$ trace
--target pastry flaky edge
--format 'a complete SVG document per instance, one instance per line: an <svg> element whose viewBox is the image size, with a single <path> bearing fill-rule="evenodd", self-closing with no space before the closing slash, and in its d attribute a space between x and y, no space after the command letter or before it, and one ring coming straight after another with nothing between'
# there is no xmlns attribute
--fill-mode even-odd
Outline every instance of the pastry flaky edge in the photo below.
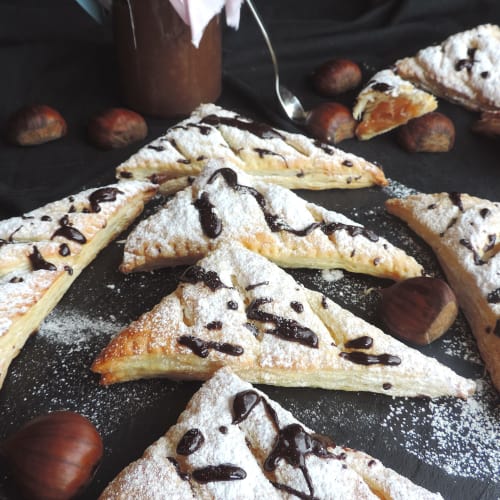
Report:
<svg viewBox="0 0 500 500"><path fill-rule="evenodd" d="M386 467L378 460L362 452L335 444L329 437L316 434L297 420L293 415L263 393L234 375L228 368L221 369L195 393L176 423L158 440L148 447L141 458L127 466L106 488L100 496L100 500L123 500L132 498L154 500L202 498L232 500L299 498L336 499L368 499L429 500L442 498L439 493L432 493Z"/></svg>
<svg viewBox="0 0 500 500"><path fill-rule="evenodd" d="M365 140L389 131L413 119L437 109L437 101L431 94L418 89L411 83L402 79L391 69L385 69L375 74L357 97L353 110L353 116L359 122L356 128L356 135L358 139Z"/></svg>
<svg viewBox="0 0 500 500"><path fill-rule="evenodd" d="M145 203L155 194L158 188L149 182L132 181L119 183L99 188L90 189L49 204L18 217L7 219L0 222L0 388L5 378L10 364L20 351L31 333L35 331L43 320L55 306L80 273L108 243L124 230L142 211Z"/></svg>
<svg viewBox="0 0 500 500"><path fill-rule="evenodd" d="M222 365L230 366L239 376L251 382L285 386L307 386L334 389L376 392L393 396L423 396L434 397L447 395L465 398L474 392L475 383L459 376L447 367L407 346L339 306L321 294L301 286L286 272L263 257L246 249L238 243L225 241L215 250L185 272L176 291L164 298L158 305L120 332L100 354L91 367L94 372L101 374L101 383L108 384L141 378L164 376L176 379L207 379Z"/></svg>
<svg viewBox="0 0 500 500"><path fill-rule="evenodd" d="M203 104L194 111L190 117L171 128L163 135L141 149L117 168L117 178L147 179L160 184L160 190L165 193L172 193L188 185L189 178L198 174L208 159L219 158L228 160L246 172L267 181L293 189L360 188L375 185L384 186L388 183L380 167L359 157L300 134L294 134L253 121L236 113L211 104Z"/></svg>
<svg viewBox="0 0 500 500"><path fill-rule="evenodd" d="M454 193L440 193L436 194L419 194L400 199L391 199L386 202L387 210L403 220L432 247L461 306L476 338L479 350L496 388L500 391L500 204L464 194Z"/></svg>
<svg viewBox="0 0 500 500"><path fill-rule="evenodd" d="M195 262L213 248L222 238L240 241L243 245L285 267L331 268L340 267L350 271L398 280L422 274L422 267L411 257L371 231L342 215L306 201L284 187L264 182L246 174L232 164L218 160L211 160L192 185L179 192L151 217L141 222L127 238L121 270L126 273Z"/></svg>
<svg viewBox="0 0 500 500"><path fill-rule="evenodd" d="M462 105L468 109L475 111L500 111L500 27L492 24L484 24L469 30L452 35L440 44L422 49L415 56L402 59L395 63L396 71L401 77L408 80L440 97Z"/></svg>

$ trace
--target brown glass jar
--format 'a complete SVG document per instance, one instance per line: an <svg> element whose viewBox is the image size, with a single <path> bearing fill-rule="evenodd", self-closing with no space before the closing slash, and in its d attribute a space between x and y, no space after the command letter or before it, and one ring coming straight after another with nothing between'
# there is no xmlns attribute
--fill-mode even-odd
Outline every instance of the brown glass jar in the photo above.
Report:
<svg viewBox="0 0 500 500"><path fill-rule="evenodd" d="M218 16L211 20L206 28L198 48L192 45L190 27L186 25L173 8L168 0L113 0L113 25L121 89L127 106L142 113L159 117L178 117L187 115L202 102L213 102L219 97L221 90L221 28Z"/></svg>

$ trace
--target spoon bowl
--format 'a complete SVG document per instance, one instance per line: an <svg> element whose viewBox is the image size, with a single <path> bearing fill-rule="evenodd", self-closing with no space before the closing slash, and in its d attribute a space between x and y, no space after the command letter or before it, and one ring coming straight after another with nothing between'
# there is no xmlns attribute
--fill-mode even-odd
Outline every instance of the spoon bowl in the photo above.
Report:
<svg viewBox="0 0 500 500"><path fill-rule="evenodd" d="M287 117L293 122L299 125L305 125L308 114L305 110L299 99L287 88L280 84L279 71L277 59L271 41L260 17L254 5L252 0L245 0L263 36L269 51L273 65L275 80L275 90L278 101Z"/></svg>

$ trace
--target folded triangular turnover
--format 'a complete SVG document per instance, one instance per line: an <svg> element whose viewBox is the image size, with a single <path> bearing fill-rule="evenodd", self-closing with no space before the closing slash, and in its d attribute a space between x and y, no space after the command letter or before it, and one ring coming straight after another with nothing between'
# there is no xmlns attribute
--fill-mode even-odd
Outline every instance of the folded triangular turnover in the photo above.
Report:
<svg viewBox="0 0 500 500"><path fill-rule="evenodd" d="M285 267L332 268L339 267L350 271L394 279L401 279L422 274L422 267L410 256L370 230L340 214L304 200L286 188L261 181L247 175L232 164L218 160L212 160L190 186L179 192L166 203L164 207L137 226L126 241L121 271L126 272L149 270L160 267L194 263L224 239L239 241L246 247Z"/></svg>
<svg viewBox="0 0 500 500"><path fill-rule="evenodd" d="M481 355L497 389L500 390L500 204L468 195L456 193L417 194L401 199L389 199L386 204L388 211L406 221L410 227L430 245L436 254L449 282L455 293L476 338Z"/></svg>
<svg viewBox="0 0 500 500"><path fill-rule="evenodd" d="M305 499L342 499L349 500L372 499L439 500L441 496L418 486L365 453L337 445L328 437L314 433L266 395L224 368L220 370L197 391L176 423L167 433L148 448L140 459L130 464L110 483L102 494L99 500L122 500L134 498L147 498L151 500L209 498L232 500L300 498Z"/></svg>
<svg viewBox="0 0 500 500"><path fill-rule="evenodd" d="M9 218L0 222L0 388L12 360L19 352L32 332L34 332L82 271L107 244L119 234L142 212L144 205L156 192L157 187L148 182L131 181L87 190L51 203L18 217Z"/></svg>
<svg viewBox="0 0 500 500"><path fill-rule="evenodd" d="M322 294L301 286L286 272L263 257L244 248L239 243L224 243L195 266L189 267L182 276L178 288L116 336L94 362L92 370L102 375L101 382L107 384L146 377L166 376L177 379L207 379L221 366L228 365L241 377L251 382L287 386L311 386L331 389L370 391L399 396L435 396L450 395L466 397L474 391L474 382L464 379L445 366L405 345L334 303Z"/></svg>

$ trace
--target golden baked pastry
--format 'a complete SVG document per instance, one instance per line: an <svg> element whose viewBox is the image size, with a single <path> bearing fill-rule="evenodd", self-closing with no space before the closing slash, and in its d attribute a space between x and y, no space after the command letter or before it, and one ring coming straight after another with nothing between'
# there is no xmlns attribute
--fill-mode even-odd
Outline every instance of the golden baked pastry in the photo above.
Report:
<svg viewBox="0 0 500 500"><path fill-rule="evenodd" d="M414 259L371 231L342 215L305 201L286 188L267 183L247 175L231 164L213 159L190 186L179 192L158 212L140 223L126 240L121 270L126 273L168 266L193 263L204 255L223 239L238 240L248 248L265 256L284 267L333 268L340 267L350 271L397 279L420 275L423 269Z"/></svg>
<svg viewBox="0 0 500 500"><path fill-rule="evenodd" d="M354 118L360 121L356 129L356 135L359 139L366 140L395 128L406 123L410 120L430 112L437 108L437 102L433 96L417 88L409 82L402 79L391 70L387 69L375 74L358 96L353 111Z"/></svg>
<svg viewBox="0 0 500 500"><path fill-rule="evenodd" d="M423 355L343 309L321 294L302 287L287 273L263 257L245 249L237 243L223 242L217 249L184 273L176 291L166 297L155 307L123 330L101 353L92 366L93 371L101 374L101 383L108 384L147 377L167 376L176 379L207 379L221 366L226 365L243 378L252 382L286 386L308 386L332 389L370 391L396 396L434 396L451 395L465 398L474 391L474 382L464 379L436 361Z"/></svg>
<svg viewBox="0 0 500 500"><path fill-rule="evenodd" d="M12 359L18 354L29 336L58 302L79 274L109 242L125 229L141 212L145 202L153 196L157 188L149 182L131 181L88 190L52 203L21 216L0 221L0 388L3 383Z"/></svg>
<svg viewBox="0 0 500 500"><path fill-rule="evenodd" d="M440 193L438 194L419 194L400 199L389 199L386 204L387 210L403 220L432 247L440 263L476 338L480 352L496 388L500 391L500 204L460 193Z"/></svg>
<svg viewBox="0 0 500 500"><path fill-rule="evenodd" d="M194 111L190 117L171 128L162 136L144 147L117 168L117 178L149 179L160 184L160 190L165 193L174 192L188 185L188 177L197 175L208 159L219 158L227 160L246 172L267 181L293 189L359 188L374 185L386 185L387 181L380 167L359 157L302 135L275 129L265 124L256 122L213 104L203 104Z"/></svg>
<svg viewBox="0 0 500 500"><path fill-rule="evenodd" d="M442 98L458 103L471 110L484 111L500 111L500 26L485 24L463 32L452 35L439 45L430 46L419 51L414 57L410 57L397 61L395 65L398 74L403 78L408 80Z"/></svg>
<svg viewBox="0 0 500 500"><path fill-rule="evenodd" d="M375 499L436 500L442 498L440 494L428 491L383 465L380 461L362 452L335 444L332 439L315 433L297 420L277 403L226 369L221 369L195 393L175 425L170 428L164 436L147 448L143 456L129 465L111 482L100 496L100 500L121 500L144 497L149 500L209 498L227 500L300 498L305 499Z"/></svg>

